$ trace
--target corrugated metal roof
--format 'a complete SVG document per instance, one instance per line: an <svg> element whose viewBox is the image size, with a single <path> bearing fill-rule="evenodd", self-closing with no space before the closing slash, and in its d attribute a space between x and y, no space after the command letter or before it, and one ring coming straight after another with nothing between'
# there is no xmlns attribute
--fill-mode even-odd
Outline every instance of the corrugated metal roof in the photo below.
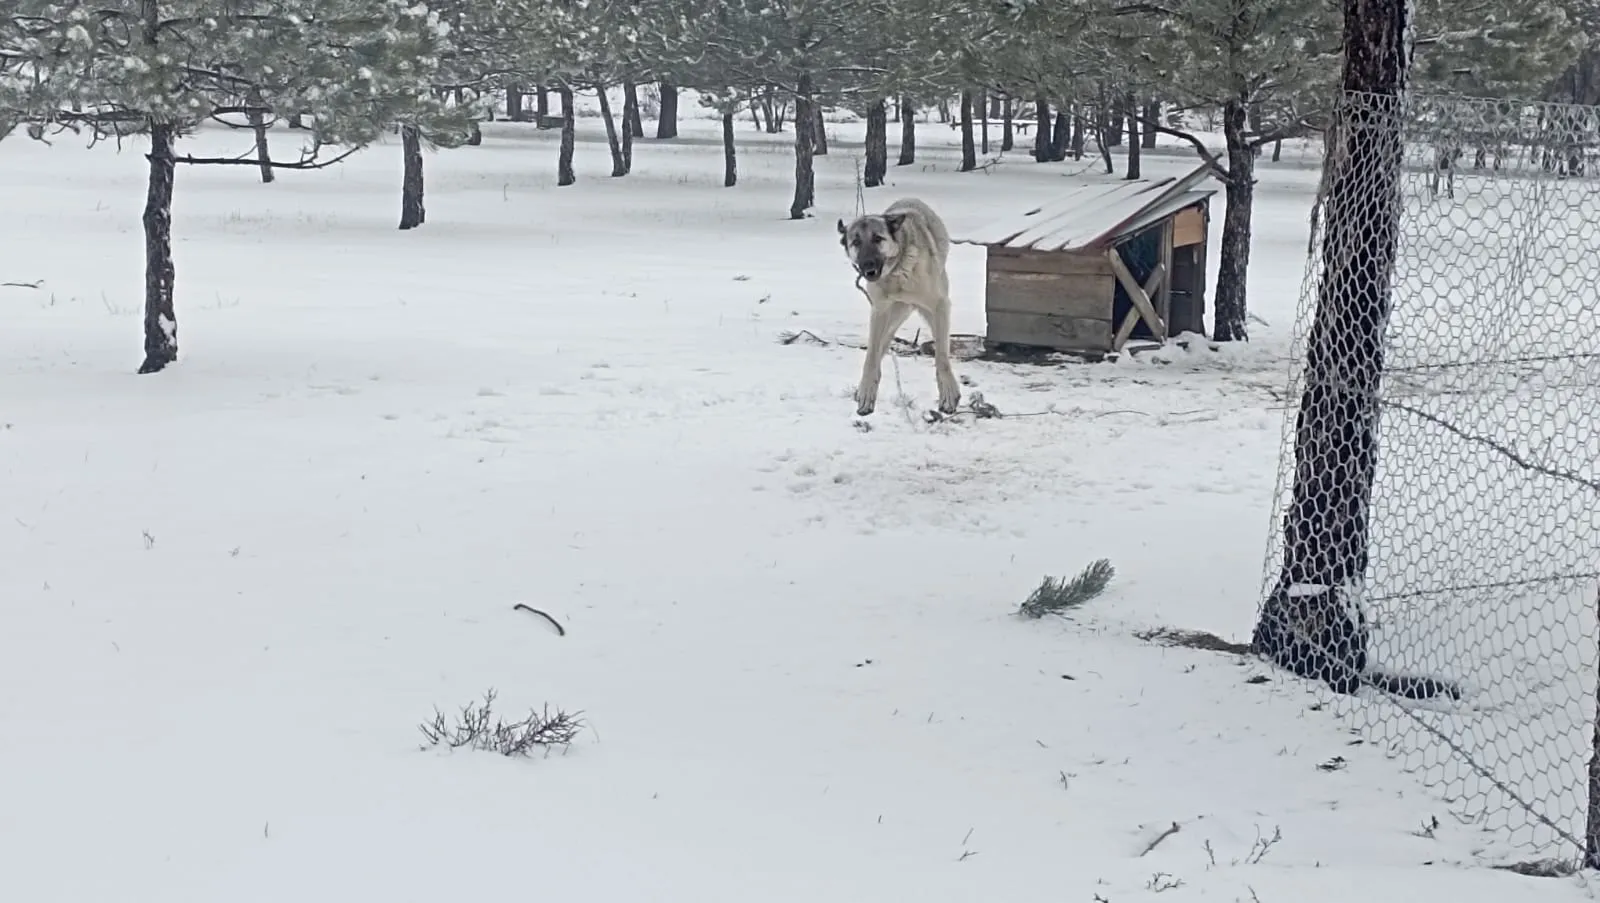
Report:
<svg viewBox="0 0 1600 903"><path fill-rule="evenodd" d="M1024 213L993 221L954 239L958 243L1047 251L1086 249L1109 244L1216 193L1214 189L1196 189L1192 187L1211 174L1204 165L1184 177L1152 181L1104 183L1078 187L1053 200Z"/></svg>

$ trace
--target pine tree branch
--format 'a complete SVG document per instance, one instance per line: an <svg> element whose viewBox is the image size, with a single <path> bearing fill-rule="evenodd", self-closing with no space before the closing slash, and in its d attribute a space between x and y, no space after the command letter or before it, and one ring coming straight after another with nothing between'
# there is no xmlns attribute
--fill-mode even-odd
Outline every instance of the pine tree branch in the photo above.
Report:
<svg viewBox="0 0 1600 903"><path fill-rule="evenodd" d="M235 158L221 157L196 157L189 155L172 157L172 162L193 165L229 165L264 166L274 169L297 170L312 170L326 168L342 161L364 148L354 147L326 160L318 160L315 154L296 162L262 161L252 156Z"/></svg>
<svg viewBox="0 0 1600 903"><path fill-rule="evenodd" d="M1047 614L1059 614L1082 606L1100 595L1106 589L1116 572L1108 559L1098 559L1069 581L1064 578L1046 577L1018 610L1018 614L1030 619L1038 619Z"/></svg>

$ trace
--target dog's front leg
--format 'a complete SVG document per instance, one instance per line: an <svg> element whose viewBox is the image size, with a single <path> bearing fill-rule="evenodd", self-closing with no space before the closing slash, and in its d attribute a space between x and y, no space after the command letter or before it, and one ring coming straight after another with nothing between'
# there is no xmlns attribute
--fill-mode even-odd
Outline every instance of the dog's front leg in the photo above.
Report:
<svg viewBox="0 0 1600 903"><path fill-rule="evenodd" d="M951 362L951 300L947 296L937 303L926 316L933 334L936 378L939 396L938 410L947 415L955 413L961 398L960 386Z"/></svg>
<svg viewBox="0 0 1600 903"><path fill-rule="evenodd" d="M896 331L910 313L909 305L897 302L873 303L871 310L866 355L859 384L855 393L858 416L867 416L874 412L878 390L881 379L881 362Z"/></svg>

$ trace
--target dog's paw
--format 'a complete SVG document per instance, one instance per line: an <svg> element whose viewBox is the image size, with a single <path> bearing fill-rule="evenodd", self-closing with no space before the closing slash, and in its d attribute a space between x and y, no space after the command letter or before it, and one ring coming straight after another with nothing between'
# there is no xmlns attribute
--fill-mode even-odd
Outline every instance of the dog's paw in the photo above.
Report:
<svg viewBox="0 0 1600 903"><path fill-rule="evenodd" d="M939 398L938 409L940 413L947 415L956 413L961 397L959 385L953 381L945 384L942 380L939 389Z"/></svg>
<svg viewBox="0 0 1600 903"><path fill-rule="evenodd" d="M877 392L875 387L865 385L857 387L853 397L857 404L857 416L867 416L873 413L875 409Z"/></svg>

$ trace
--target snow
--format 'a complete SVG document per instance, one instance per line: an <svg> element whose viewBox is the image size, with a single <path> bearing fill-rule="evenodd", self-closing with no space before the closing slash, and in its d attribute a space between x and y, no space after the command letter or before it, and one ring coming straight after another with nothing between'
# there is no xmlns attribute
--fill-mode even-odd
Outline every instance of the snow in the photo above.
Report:
<svg viewBox="0 0 1600 903"><path fill-rule="evenodd" d="M398 232L399 143L263 186L249 167L182 168L174 198L180 361L159 375L138 377L144 160L133 150L0 142L0 281L44 284L0 290L0 599L0 863L16 899L47 901L426 900L492 894L595 901L1378 901L1586 900L1577 879L1528 879L1486 867L1518 857L1333 717L1303 685L1248 660L1150 644L1134 634L1162 625L1249 637L1276 476L1282 391L1316 174L1303 158L1261 168L1251 294L1264 325L1249 346L1053 367L958 362L958 373L1009 417L926 424L935 393L930 359L887 362L880 410L859 430L850 400L866 321L832 222L854 214L855 123L841 123L819 172L815 219L788 222L789 138L741 131L740 186L723 190L716 124L689 120L679 141L637 143L633 175L611 180L598 121L582 121L577 186L554 188L554 134L491 124L482 146L428 155L426 227ZM1020 151L984 173L954 173L953 131L926 124L919 159L865 199L874 210L907 193L930 200L958 232L1094 178L1087 164L1032 165ZM508 716L544 705L582 711L588 727L573 747L533 760L419 750L418 723L495 690ZM1070 574L1102 556L1119 569L1110 591L1071 619L1019 620L1011 613L1044 574ZM956 331L982 332L982 250L955 248ZM206 152L240 152L241 134L210 129L188 142ZM1146 155L1149 176L1182 174L1192 160L1176 150ZM513 603L544 609L567 628L560 637ZM832 344L776 341L802 328Z"/></svg>

